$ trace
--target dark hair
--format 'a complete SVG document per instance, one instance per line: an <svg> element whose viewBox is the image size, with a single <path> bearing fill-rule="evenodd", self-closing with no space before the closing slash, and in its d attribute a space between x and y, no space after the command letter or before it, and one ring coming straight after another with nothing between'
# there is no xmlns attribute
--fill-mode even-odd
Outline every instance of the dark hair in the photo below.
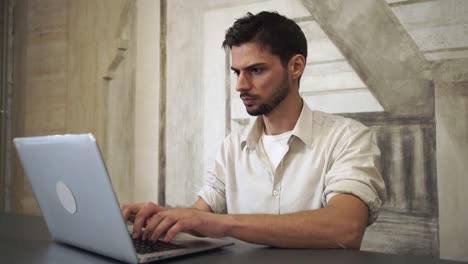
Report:
<svg viewBox="0 0 468 264"><path fill-rule="evenodd" d="M254 42L267 49L273 54L278 56L285 67L293 55L300 54L307 58L307 41L303 32L299 26L292 20L275 12L269 12L263 11L255 15L249 12L243 17L236 20L231 28L229 28L225 36L225 39L222 44L223 48L229 47L231 50L233 46L239 46L248 42Z"/></svg>

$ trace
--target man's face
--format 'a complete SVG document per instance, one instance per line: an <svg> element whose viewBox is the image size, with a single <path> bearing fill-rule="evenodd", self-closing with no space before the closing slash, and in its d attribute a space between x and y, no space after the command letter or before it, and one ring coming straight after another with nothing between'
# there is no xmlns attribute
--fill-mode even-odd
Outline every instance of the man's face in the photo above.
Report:
<svg viewBox="0 0 468 264"><path fill-rule="evenodd" d="M281 63L280 58L272 54L266 49L260 47L255 43L248 42L239 46L233 46L231 50L232 58L232 69L238 77L237 81L236 90L240 92L240 96L249 114L254 116L261 115L267 115L288 96L290 86L288 73Z"/></svg>

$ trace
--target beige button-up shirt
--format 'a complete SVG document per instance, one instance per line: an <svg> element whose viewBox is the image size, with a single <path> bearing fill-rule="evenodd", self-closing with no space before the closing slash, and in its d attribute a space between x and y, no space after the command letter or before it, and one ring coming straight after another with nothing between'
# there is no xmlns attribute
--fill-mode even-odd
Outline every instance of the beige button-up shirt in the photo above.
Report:
<svg viewBox="0 0 468 264"><path fill-rule="evenodd" d="M213 167L206 175L205 184L198 194L211 208L216 213L245 214L263 213L270 214L281 214L324 208L331 196L338 193L352 194L361 199L369 208L369 225L376 219L386 193L383 179L378 170L380 152L371 131L359 122L349 119L312 110L304 103L303 109L288 141L288 150L274 172L272 170L265 152L259 143L264 127L263 119L260 117L242 132L232 134L226 138L217 154Z"/></svg>

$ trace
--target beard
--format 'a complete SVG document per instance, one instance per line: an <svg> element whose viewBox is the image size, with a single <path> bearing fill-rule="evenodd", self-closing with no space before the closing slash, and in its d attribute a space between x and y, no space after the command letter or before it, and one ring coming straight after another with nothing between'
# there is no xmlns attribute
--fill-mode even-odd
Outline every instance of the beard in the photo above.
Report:
<svg viewBox="0 0 468 264"><path fill-rule="evenodd" d="M267 115L278 105L286 98L289 92L288 75L289 74L285 73L282 80L280 84L269 97L265 99L265 101L261 103L258 107L250 109L246 106L246 110L249 115L254 116L263 115ZM240 95L241 98L245 96L250 97L257 98L258 100L259 96L251 95L246 92L242 92Z"/></svg>

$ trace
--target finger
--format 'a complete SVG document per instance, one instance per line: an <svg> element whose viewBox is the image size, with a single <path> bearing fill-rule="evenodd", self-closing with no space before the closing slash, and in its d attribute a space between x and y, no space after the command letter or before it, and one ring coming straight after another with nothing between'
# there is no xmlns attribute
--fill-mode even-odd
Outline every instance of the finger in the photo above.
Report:
<svg viewBox="0 0 468 264"><path fill-rule="evenodd" d="M122 215L125 221L129 221L133 223L135 219L134 219L136 214L146 205L143 203L138 203L136 204L132 204L124 205L124 208L122 212Z"/></svg>
<svg viewBox="0 0 468 264"><path fill-rule="evenodd" d="M133 232L132 236L133 238L137 238L139 237L141 233L141 229L145 226L147 219L158 212L158 206L152 203L146 203L136 214L133 226Z"/></svg>
<svg viewBox="0 0 468 264"><path fill-rule="evenodd" d="M178 233L190 230L192 229L192 224L191 219L184 219L179 221L170 228L166 233L166 235L163 240L166 242L170 242Z"/></svg>
<svg viewBox="0 0 468 264"><path fill-rule="evenodd" d="M127 221L128 222L132 224L133 224L135 220L136 214L130 214Z"/></svg>
<svg viewBox="0 0 468 264"><path fill-rule="evenodd" d="M152 217L160 212L167 210L166 208L150 202L144 204L142 208L136 213L134 221L133 230L133 238L136 238L140 236L142 228L146 226L147 226L148 222Z"/></svg>
<svg viewBox="0 0 468 264"><path fill-rule="evenodd" d="M164 217L159 214L156 214L147 221L147 224L143 233L142 238L144 240L146 240L150 238L152 234L154 229L156 229L156 228L163 219Z"/></svg>
<svg viewBox="0 0 468 264"><path fill-rule="evenodd" d="M150 237L150 240L154 240L152 241L158 240L160 236L173 226L178 221L171 217L165 217L159 224L154 231Z"/></svg>
<svg viewBox="0 0 468 264"><path fill-rule="evenodd" d="M130 220L132 222L133 222L131 218L133 218L137 212L138 213L141 210L142 206L141 204L135 204L131 205L124 205L122 210L122 214L125 221L126 222Z"/></svg>

